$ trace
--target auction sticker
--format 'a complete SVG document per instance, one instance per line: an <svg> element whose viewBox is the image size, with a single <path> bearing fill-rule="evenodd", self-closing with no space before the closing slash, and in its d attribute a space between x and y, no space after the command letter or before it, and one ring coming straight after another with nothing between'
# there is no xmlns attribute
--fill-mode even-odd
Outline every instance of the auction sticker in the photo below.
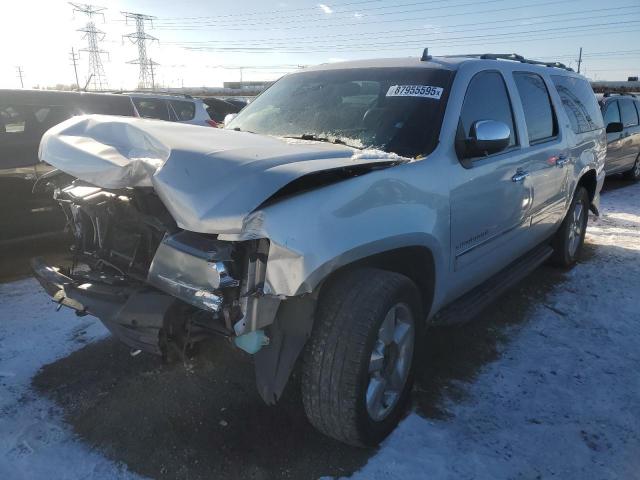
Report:
<svg viewBox="0 0 640 480"><path fill-rule="evenodd" d="M392 85L389 89L386 95L388 97L422 97L427 98L440 99L444 88L421 85Z"/></svg>

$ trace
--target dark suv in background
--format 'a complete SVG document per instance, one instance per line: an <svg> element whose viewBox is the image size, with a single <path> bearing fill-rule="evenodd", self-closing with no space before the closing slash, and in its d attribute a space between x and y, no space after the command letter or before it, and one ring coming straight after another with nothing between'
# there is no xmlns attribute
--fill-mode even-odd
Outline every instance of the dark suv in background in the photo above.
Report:
<svg viewBox="0 0 640 480"><path fill-rule="evenodd" d="M607 153L605 169L607 175L622 173L625 177L635 181L640 181L640 101L634 94L616 94L606 93L598 98L607 132Z"/></svg>
<svg viewBox="0 0 640 480"><path fill-rule="evenodd" d="M38 161L38 150L42 135L51 127L74 116L93 113L98 114L129 116L137 116L131 98L119 95L53 91L23 90L0 90L0 201L2 205L0 212L0 245L63 230L66 221L60 209L52 200L50 194L32 193L37 180L53 168Z"/></svg>

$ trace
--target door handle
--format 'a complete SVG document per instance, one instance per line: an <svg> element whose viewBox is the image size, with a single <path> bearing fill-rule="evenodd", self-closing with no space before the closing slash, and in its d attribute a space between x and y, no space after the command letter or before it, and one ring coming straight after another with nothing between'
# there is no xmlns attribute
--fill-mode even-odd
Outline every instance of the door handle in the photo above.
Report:
<svg viewBox="0 0 640 480"><path fill-rule="evenodd" d="M562 154L558 156L556 162L556 166L561 168L568 163L569 163L570 160L569 159L566 155Z"/></svg>
<svg viewBox="0 0 640 480"><path fill-rule="evenodd" d="M529 172L523 171L519 171L512 177L512 181L516 183L522 183L529 176Z"/></svg>

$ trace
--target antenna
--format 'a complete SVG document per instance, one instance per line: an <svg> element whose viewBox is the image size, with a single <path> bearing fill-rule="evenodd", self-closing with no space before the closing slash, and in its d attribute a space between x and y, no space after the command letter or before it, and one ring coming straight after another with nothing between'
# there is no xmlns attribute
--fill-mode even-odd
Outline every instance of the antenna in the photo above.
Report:
<svg viewBox="0 0 640 480"><path fill-rule="evenodd" d="M100 49L99 44L105 37L105 33L96 28L93 18L95 16L102 16L104 23L104 15L103 11L107 8L87 4L73 3L69 2L73 7L73 13L77 11L86 15L89 20L84 28L77 30L84 33L83 39L87 39L87 48L79 50L89 53L89 76L94 90L103 90L107 88L107 81L101 58L102 54L108 54L108 52Z"/></svg>
<svg viewBox="0 0 640 480"><path fill-rule="evenodd" d="M158 41L158 39L150 35L145 32L145 22L150 22L153 29L153 19L156 17L137 13L125 12L121 12L125 17L127 24L129 20L135 21L136 31L127 35L123 35L123 39L128 38L132 44L136 44L138 48L138 59L126 63L139 65L139 80L138 85L140 89L154 88L153 67L151 62L147 56L146 41Z"/></svg>

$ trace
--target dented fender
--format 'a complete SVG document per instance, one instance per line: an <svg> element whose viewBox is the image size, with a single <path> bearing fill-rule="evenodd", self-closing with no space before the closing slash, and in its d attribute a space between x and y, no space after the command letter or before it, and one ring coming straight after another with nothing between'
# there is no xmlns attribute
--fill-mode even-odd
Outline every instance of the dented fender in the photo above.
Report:
<svg viewBox="0 0 640 480"><path fill-rule="evenodd" d="M266 271L265 294L289 297L310 293L331 273L344 266L369 256L404 247L425 247L432 252L438 270L445 268L441 261L447 247L440 239L449 239L448 217L449 213L445 192L434 192L433 185L427 190L422 188L421 182L429 166L424 162L414 162L381 171L377 171L309 191L263 206L246 217L240 235L218 235L219 240L235 241L258 238L269 238L270 246Z"/></svg>

